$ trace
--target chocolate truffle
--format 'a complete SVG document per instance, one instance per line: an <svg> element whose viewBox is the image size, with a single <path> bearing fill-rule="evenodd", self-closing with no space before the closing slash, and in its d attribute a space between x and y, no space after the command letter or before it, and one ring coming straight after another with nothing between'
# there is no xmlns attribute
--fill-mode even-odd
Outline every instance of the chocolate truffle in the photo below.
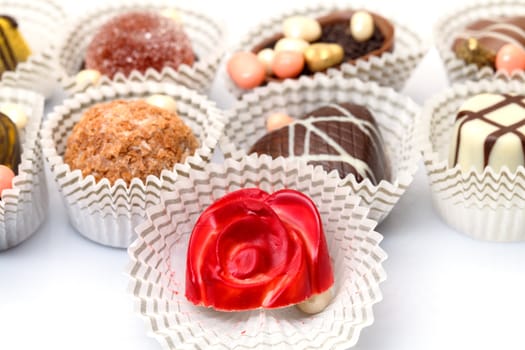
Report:
<svg viewBox="0 0 525 350"><path fill-rule="evenodd" d="M511 44L525 50L525 17L505 17L507 18L482 19L474 22L469 25L461 32L456 35L452 48L458 57L464 60L468 63L475 63L478 67L487 66L494 68L494 60L497 53L504 45Z"/></svg>
<svg viewBox="0 0 525 350"><path fill-rule="evenodd" d="M183 29L181 24L169 18L153 12L130 12L114 17L98 29L86 51L85 62L86 68L97 70L111 78L117 73L122 73L127 76L134 70L144 73L149 67L159 71L166 67L176 69L182 64L193 65L195 59L190 41Z"/></svg>
<svg viewBox="0 0 525 350"><path fill-rule="evenodd" d="M449 167L459 166L462 171L466 172L472 169L482 172L485 167L489 166L497 172L504 167L508 167L510 171L515 171L519 165L525 165L525 96L502 95L485 93L470 98L459 108L454 127L449 156Z"/></svg>
<svg viewBox="0 0 525 350"><path fill-rule="evenodd" d="M18 24L14 18L6 15L0 15L0 76L6 71L15 69L18 63L26 60L30 54L30 50L22 35L18 29Z"/></svg>
<svg viewBox="0 0 525 350"><path fill-rule="evenodd" d="M122 178L128 183L135 177L145 180L148 175L159 175L163 169L171 169L176 163L184 161L187 156L192 155L198 146L198 142L191 130L176 114L149 104L142 100L127 101L123 100L116 100L111 102L97 104L87 109L68 137L64 160L72 169L80 169L84 176L93 175L97 181L103 178L107 178L112 182Z"/></svg>
<svg viewBox="0 0 525 350"><path fill-rule="evenodd" d="M266 134L253 145L249 153L267 154L273 157L281 156L301 159L312 165L322 165L326 171L338 170L341 179L350 174L354 174L358 183L367 177L373 184L377 184L382 180L390 180L390 166L386 157L381 134L373 117L369 110L362 106L349 103L324 105L286 126Z"/></svg>

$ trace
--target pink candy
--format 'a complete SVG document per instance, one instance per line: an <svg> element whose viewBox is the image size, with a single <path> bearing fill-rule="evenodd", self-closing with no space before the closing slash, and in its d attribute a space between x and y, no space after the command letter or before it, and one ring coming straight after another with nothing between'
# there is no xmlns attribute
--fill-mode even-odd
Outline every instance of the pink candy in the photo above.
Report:
<svg viewBox="0 0 525 350"><path fill-rule="evenodd" d="M525 70L525 51L519 47L512 44L507 44L501 47L496 56L495 64L497 71L504 71L510 74L515 70Z"/></svg>
<svg viewBox="0 0 525 350"><path fill-rule="evenodd" d="M291 51L281 51L276 54L272 64L272 70L276 76L283 79L290 78L295 78L300 74L304 67L305 61L303 53L299 52Z"/></svg>
<svg viewBox="0 0 525 350"><path fill-rule="evenodd" d="M233 54L227 64L227 72L236 85L244 89L248 89L256 87L262 84L265 80L266 70L264 64L260 62L256 55L250 52L238 52Z"/></svg>
<svg viewBox="0 0 525 350"><path fill-rule="evenodd" d="M12 181L15 176L15 175L12 169L4 165L0 165L0 194L4 189L8 189L12 188Z"/></svg>

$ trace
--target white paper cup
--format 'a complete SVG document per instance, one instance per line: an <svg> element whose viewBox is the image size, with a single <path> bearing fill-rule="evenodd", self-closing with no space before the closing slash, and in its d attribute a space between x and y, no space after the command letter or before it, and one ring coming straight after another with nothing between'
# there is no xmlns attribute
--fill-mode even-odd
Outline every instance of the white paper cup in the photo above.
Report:
<svg viewBox="0 0 525 350"><path fill-rule="evenodd" d="M167 9L174 9L180 12L184 30L190 39L193 48L198 58L192 66L184 64L177 69L165 68L160 72L149 68L144 74L134 70L127 78L122 74L118 74L112 79L103 75L97 85L109 84L112 80L122 82L127 80L139 82L145 81L172 82L200 91L208 90L213 80L224 51L225 33L222 24L202 13L181 6L179 2L168 0L131 1L117 0L95 8L92 11L71 23L58 48L58 62L61 75L61 84L67 94L84 91L94 84L88 82L78 83L75 78L81 68L87 48L97 30L110 19L122 13L139 10L160 12Z"/></svg>
<svg viewBox="0 0 525 350"><path fill-rule="evenodd" d="M515 71L511 74L501 71L495 72L489 67L478 68L475 64L468 64L463 60L457 57L452 48L454 41L459 33L463 31L465 27L480 19L491 19L503 17L525 16L525 2L518 0L479 0L470 2L466 5L453 9L438 20L434 26L434 38L435 44L441 57L450 83L462 82L467 80L500 79L505 81L514 80L525 82L525 73L522 71Z"/></svg>
<svg viewBox="0 0 525 350"><path fill-rule="evenodd" d="M263 21L244 36L239 44L232 48L231 53L242 51L250 51L264 40L282 32L282 22L290 16L301 15L317 18L336 11L355 9L365 9L383 16L394 25L394 48L392 52L386 52L379 56L372 56L367 60L357 60L355 64L345 63L336 68L331 68L324 72L314 74L332 76L341 74L346 78L358 78L364 81L374 81L384 86L390 86L397 90L401 90L413 71L422 59L427 50L425 43L417 34L404 25L402 19L396 19L388 13L383 14L381 9L376 9L369 3L360 4L356 3L350 4L344 0L330 3L325 2L288 11ZM251 90L241 89L232 81L225 71L224 79L230 92L238 97Z"/></svg>
<svg viewBox="0 0 525 350"><path fill-rule="evenodd" d="M525 88L522 83L515 81L511 82L484 80L478 82L469 82L454 85L429 100L424 107L422 120L418 128L424 137L422 146L425 165L431 188L434 205L444 221L457 230L477 239L496 241L516 241L525 239L525 187L525 168L521 166L514 173L505 168L497 173L489 166L482 172L471 171L463 174L459 167L448 168L448 152L457 111L464 101L473 96L482 93L512 93L525 95Z"/></svg>
<svg viewBox="0 0 525 350"><path fill-rule="evenodd" d="M13 180L13 188L4 190L0 204L0 251L16 246L33 235L44 221L48 206L48 197L39 132L44 108L44 96L31 91L0 86L0 107L6 103L20 105L29 118L23 132L19 133L22 149L21 162L18 168L18 174Z"/></svg>
<svg viewBox="0 0 525 350"><path fill-rule="evenodd" d="M420 159L419 144L419 136L415 131L415 120L419 113L419 107L407 97L401 95L390 88L381 87L372 82L362 82L356 79L348 79L341 77L329 77L325 75L318 75L313 78L303 77L296 80L288 80L282 83L272 84L244 95L227 114L230 124L225 130L225 136L221 141L221 148L226 157L237 158L247 153L253 144L266 133L266 118L273 112L285 112L291 116L300 117L325 104L350 102L365 106L374 116L384 140L386 155L390 162L392 173L391 181L381 181L378 185L374 185L368 180L357 182L354 175L349 175L342 180L342 185L351 187L352 191L363 199L362 205L370 208L370 217L380 222L386 217L413 180Z"/></svg>
<svg viewBox="0 0 525 350"><path fill-rule="evenodd" d="M367 219L367 210L359 205L359 198L350 194L350 188L337 186L339 181L335 173L328 174L319 167L304 166L282 158L273 161L270 157L253 155L237 161L229 159L222 164L209 164L202 170L189 169L186 175L179 175L179 180L171 191L162 191L160 204L148 208L146 221L136 228L138 239L127 249L132 261L128 269L130 280L129 289L135 300L136 310L145 321L150 334L160 342L164 349L196 349L200 348L251 349L311 348L346 349L356 343L361 329L373 322L372 306L382 299L379 284L386 278L382 265L386 255L379 246L382 236L373 231L377 222ZM269 192L284 188L296 189L310 196L319 210L334 270L334 298L324 311L314 315L305 315L293 307L269 310L260 309L241 312L221 312L192 304L184 297L186 251L190 234L198 216L214 201L235 189L256 187Z"/></svg>
<svg viewBox="0 0 525 350"><path fill-rule="evenodd" d="M122 178L112 183L105 178L97 182L92 175L83 177L80 170L72 170L63 160L67 138L73 127L80 118L84 110L97 103L118 99L133 99L146 97L155 94L164 94L173 97L177 103L177 113L192 130L197 138L200 145L193 156L188 157L186 161L194 167L202 167L212 156L223 128L223 117L213 102L195 92L184 87L166 83L147 82L143 83L117 83L89 89L85 92L76 94L55 108L43 125L42 134L43 152L50 166L51 172L61 192L71 222L78 232L90 239L104 245L125 248L136 238L132 228L145 217L145 206L157 203L159 198L159 192L163 184L163 174L159 177L151 175L144 181L135 177L128 185Z"/></svg>
<svg viewBox="0 0 525 350"><path fill-rule="evenodd" d="M20 30L32 52L27 61L19 63L14 71L7 71L2 76L2 85L27 89L36 91L48 97L52 94L57 85L58 78L56 60L54 55L59 33L63 30L66 14L62 7L55 0L0 0L0 13L12 16L17 22Z"/></svg>

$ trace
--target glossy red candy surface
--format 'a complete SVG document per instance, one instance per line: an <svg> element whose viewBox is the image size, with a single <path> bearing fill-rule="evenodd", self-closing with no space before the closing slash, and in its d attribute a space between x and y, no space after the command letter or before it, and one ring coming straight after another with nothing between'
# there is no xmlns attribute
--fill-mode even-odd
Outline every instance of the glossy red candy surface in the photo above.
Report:
<svg viewBox="0 0 525 350"><path fill-rule="evenodd" d="M307 299L312 295L324 292L334 284L333 271L319 213L315 205L310 198L298 191L286 189L270 194L259 189L253 188L239 190L226 195L207 208L197 220L190 239L187 256L186 285L186 298L194 304L212 307L219 310L236 311L260 308L278 308L298 303Z"/></svg>

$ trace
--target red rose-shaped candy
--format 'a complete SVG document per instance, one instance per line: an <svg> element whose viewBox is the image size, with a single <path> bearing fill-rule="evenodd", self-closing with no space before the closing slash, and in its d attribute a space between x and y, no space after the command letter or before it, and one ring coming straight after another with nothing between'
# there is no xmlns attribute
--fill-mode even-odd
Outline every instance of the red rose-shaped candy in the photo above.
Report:
<svg viewBox="0 0 525 350"><path fill-rule="evenodd" d="M235 191L223 197L206 209L198 219L191 236L188 249L186 279L186 298L193 303L228 311L253 309L261 307L268 308L277 308L299 303L316 294L324 292L334 284L333 272L319 213L315 205L309 197L295 190L285 189L271 194L254 188Z"/></svg>

